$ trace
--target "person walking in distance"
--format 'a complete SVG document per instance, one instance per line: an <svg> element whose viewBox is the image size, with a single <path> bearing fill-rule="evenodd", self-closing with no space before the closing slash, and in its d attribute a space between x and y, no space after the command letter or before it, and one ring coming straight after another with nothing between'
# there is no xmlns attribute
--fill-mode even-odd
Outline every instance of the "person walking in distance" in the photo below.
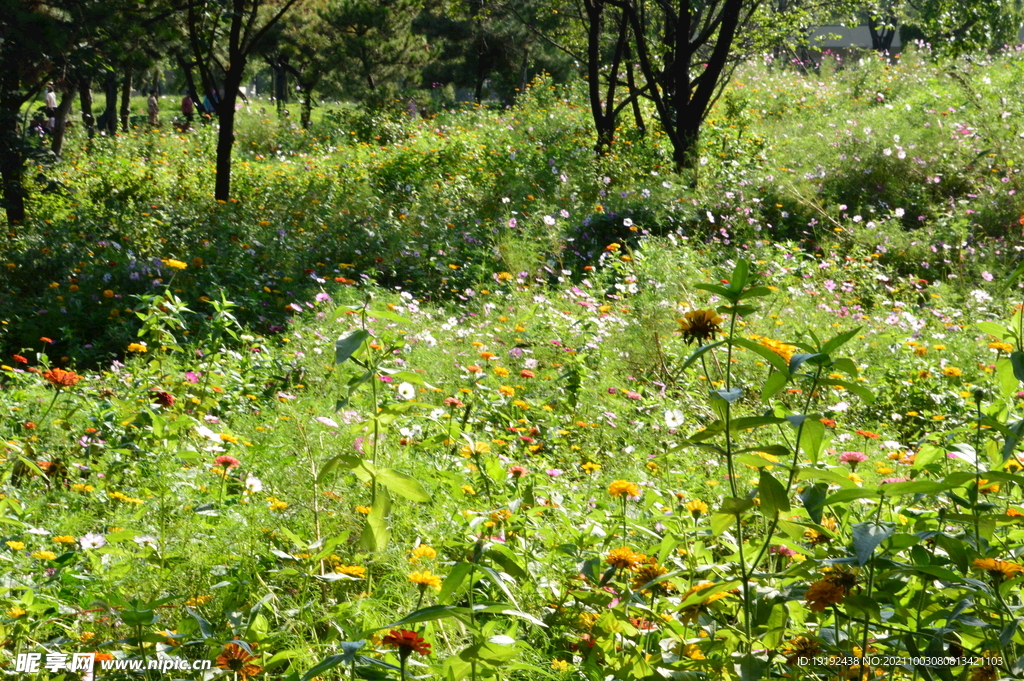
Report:
<svg viewBox="0 0 1024 681"><path fill-rule="evenodd" d="M194 115L194 103L190 95L186 94L181 103L181 111L189 128L192 126Z"/></svg>
<svg viewBox="0 0 1024 681"><path fill-rule="evenodd" d="M155 91L151 91L148 101L148 112L150 125L155 127L159 125L159 120L158 116L159 112L159 103Z"/></svg>
<svg viewBox="0 0 1024 681"><path fill-rule="evenodd" d="M47 126L48 131L52 133L55 127L56 120L57 100L52 82L46 86L45 100L46 104Z"/></svg>

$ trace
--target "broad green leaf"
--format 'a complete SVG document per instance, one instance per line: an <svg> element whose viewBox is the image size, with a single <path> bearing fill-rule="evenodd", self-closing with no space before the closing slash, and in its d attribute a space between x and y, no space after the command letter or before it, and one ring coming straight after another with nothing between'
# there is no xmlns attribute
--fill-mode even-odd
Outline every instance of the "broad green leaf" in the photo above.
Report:
<svg viewBox="0 0 1024 681"><path fill-rule="evenodd" d="M838 503L846 502L858 499L863 499L867 498L871 499L878 498L879 494L877 490L857 488L855 489L844 489L828 497L825 501L826 506Z"/></svg>
<svg viewBox="0 0 1024 681"><path fill-rule="evenodd" d="M820 352L827 355L832 353L857 335L863 327L860 326L837 335L827 341L821 347Z"/></svg>
<svg viewBox="0 0 1024 681"><path fill-rule="evenodd" d="M402 324L409 324L412 322L396 313L386 309L375 308L366 311L368 317L371 318L387 320Z"/></svg>
<svg viewBox="0 0 1024 681"><path fill-rule="evenodd" d="M761 392L761 401L767 403L785 387L788 381L788 377L784 372L776 371L767 378Z"/></svg>
<svg viewBox="0 0 1024 681"><path fill-rule="evenodd" d="M360 546L368 551L375 552L383 550L388 544L390 537L390 532L388 528L388 517L390 513L391 503L390 498L386 490L380 490L371 510L366 519L366 524L360 538Z"/></svg>
<svg viewBox="0 0 1024 681"><path fill-rule="evenodd" d="M454 594L458 592L463 583L474 567L472 563L462 561L455 564L450 570L442 585L441 591L438 595L438 601L443 602L447 601Z"/></svg>
<svg viewBox="0 0 1024 681"><path fill-rule="evenodd" d="M882 484L879 489L887 496L898 496L908 494L934 494L954 488L950 484L938 481L926 480L915 480L896 483L890 483Z"/></svg>
<svg viewBox="0 0 1024 681"><path fill-rule="evenodd" d="M932 463L944 459L946 455L945 449L936 446L931 444L923 444L915 456L912 468L915 470L919 470Z"/></svg>
<svg viewBox="0 0 1024 681"><path fill-rule="evenodd" d="M975 324L975 326L984 332L1001 340L1007 340L1008 338L1012 338L1012 332L1003 325L989 321L983 321Z"/></svg>
<svg viewBox="0 0 1024 681"><path fill-rule="evenodd" d="M720 341L710 344L704 345L696 349L686 360L682 365L682 369L684 371L701 357L705 353L717 347L724 345L727 341Z"/></svg>
<svg viewBox="0 0 1024 681"><path fill-rule="evenodd" d="M766 470L762 468L760 472L760 477L758 487L758 496L761 501L760 510L766 517L773 517L780 513L790 512L790 504L786 488Z"/></svg>
<svg viewBox="0 0 1024 681"><path fill-rule="evenodd" d="M389 468L378 470L376 478L377 482L386 487L392 492L413 501L422 502L428 502L432 499L430 495L418 480L408 475Z"/></svg>
<svg viewBox="0 0 1024 681"><path fill-rule="evenodd" d="M457 617L462 619L462 616L468 613L470 609L451 605L434 605L417 610L403 618L399 620L381 627L378 627L377 630L394 628L406 625L451 618Z"/></svg>
<svg viewBox="0 0 1024 681"><path fill-rule="evenodd" d="M749 350L757 354L764 359L786 378L789 374L789 367L786 361L779 355L767 347L755 341L741 337L734 337L732 340L733 345Z"/></svg>
<svg viewBox="0 0 1024 681"><path fill-rule="evenodd" d="M895 530L895 525L891 523L880 523L871 521L857 524L852 527L853 541L853 550L860 566L865 565L871 558L875 550L880 543L891 536Z"/></svg>
<svg viewBox="0 0 1024 681"><path fill-rule="evenodd" d="M335 343L335 363L340 364L344 362L355 354L370 336L368 331L360 329L356 329L342 334Z"/></svg>

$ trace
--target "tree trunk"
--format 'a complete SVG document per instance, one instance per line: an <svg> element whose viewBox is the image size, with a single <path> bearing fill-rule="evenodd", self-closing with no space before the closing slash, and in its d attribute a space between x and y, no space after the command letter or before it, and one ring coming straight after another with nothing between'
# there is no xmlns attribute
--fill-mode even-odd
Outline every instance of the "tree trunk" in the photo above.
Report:
<svg viewBox="0 0 1024 681"><path fill-rule="evenodd" d="M129 129L130 115L130 97L132 89L132 71L129 69L126 73L123 83L121 93L121 100L120 111L122 131L127 133Z"/></svg>
<svg viewBox="0 0 1024 681"><path fill-rule="evenodd" d="M188 96L192 99L194 108L201 107L201 100L197 91L192 68L193 64L185 60L181 55L176 53L176 59L183 72L185 78Z"/></svg>
<svg viewBox="0 0 1024 681"><path fill-rule="evenodd" d="M55 123L51 145L51 151L58 156L61 154L64 139L67 125L66 126L67 116L75 99L76 89L73 88L62 93L61 99L55 115Z"/></svg>
<svg viewBox="0 0 1024 681"><path fill-rule="evenodd" d="M92 82L91 78L85 78L79 86L81 114L82 122L86 129L89 141L94 138L95 130L93 112L92 113L93 99L91 89Z"/></svg>
<svg viewBox="0 0 1024 681"><path fill-rule="evenodd" d="M115 76L111 74L106 79L104 83L105 105L105 110L101 117L100 130L112 135L116 133L117 110L117 97L118 93L117 80Z"/></svg>
<svg viewBox="0 0 1024 681"><path fill-rule="evenodd" d="M287 81L287 74L282 64L279 61L274 64L273 70L274 76L275 97L278 114L282 114L288 98Z"/></svg>
<svg viewBox="0 0 1024 681"><path fill-rule="evenodd" d="M626 62L627 82L629 93L632 98L631 105L636 126L641 136L645 135L646 129L639 103L639 98L636 94L637 90L635 82L634 71L634 66L627 41L624 58Z"/></svg>
<svg viewBox="0 0 1024 681"><path fill-rule="evenodd" d="M230 198L231 168L232 162L232 148L235 137L234 130L238 90L242 80L244 62L230 69L226 75L219 119L220 128L218 138L216 161L215 200L225 201Z"/></svg>
<svg viewBox="0 0 1024 681"><path fill-rule="evenodd" d="M4 102L0 104L0 175L3 187L3 206L6 211L8 225L23 224L26 218L24 179L25 172L22 147L24 142L19 134L18 125L18 115L21 105Z"/></svg>
<svg viewBox="0 0 1024 681"><path fill-rule="evenodd" d="M309 128L311 121L312 101L314 85L309 83L304 84L300 83L304 97L302 104L301 115L301 126L304 130Z"/></svg>

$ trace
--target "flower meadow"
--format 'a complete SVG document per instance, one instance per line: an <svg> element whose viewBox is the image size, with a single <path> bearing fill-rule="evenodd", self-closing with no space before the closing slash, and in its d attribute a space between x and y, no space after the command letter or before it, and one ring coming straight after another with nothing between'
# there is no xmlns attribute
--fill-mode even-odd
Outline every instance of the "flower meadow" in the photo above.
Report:
<svg viewBox="0 0 1024 681"><path fill-rule="evenodd" d="M394 118L371 135L328 111L308 133L250 112L238 144L238 199L210 205L209 130L180 136L150 130L92 142L39 172L49 182L32 203L37 219L10 234L4 247L2 409L0 668L13 675L18 654L96 653L98 660L211 660L206 679L734 679L789 678L993 681L1024 676L1022 579L1024 328L1018 187L1019 56L1013 52L948 69L908 52L897 62L828 60L808 74L753 63L740 72L710 121L697 187L671 172L662 140L623 125L612 155L595 159L579 94L539 82L510 109L466 108L415 121ZM78 672L43 668L47 678L78 677ZM147 672L102 670L100 676L141 676Z"/></svg>

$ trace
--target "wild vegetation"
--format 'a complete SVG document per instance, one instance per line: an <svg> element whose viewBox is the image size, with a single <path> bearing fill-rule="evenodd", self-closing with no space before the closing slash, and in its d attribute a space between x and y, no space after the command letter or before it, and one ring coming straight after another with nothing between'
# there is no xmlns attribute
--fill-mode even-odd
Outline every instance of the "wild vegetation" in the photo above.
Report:
<svg viewBox="0 0 1024 681"><path fill-rule="evenodd" d="M3 247L3 513L0 663L13 672L18 654L96 652L99 660L210 660L212 672L174 672L188 678L613 678L890 678L987 681L1024 676L1020 611L1024 346L1020 269L1021 57L1011 49L991 58L937 65L919 53L847 63L833 57L806 73L769 63L746 64L710 113L694 175L678 175L667 136L623 125L606 155L596 157L582 91L538 80L513 108L464 107L413 120L401 109L337 107L319 112L309 129L267 117L257 100L240 113L232 200L212 202L215 131L137 130L89 142L76 130L60 164L33 166L29 221L12 228ZM79 672L41 668L40 675L73 678ZM157 674L112 668L100 676Z"/></svg>

